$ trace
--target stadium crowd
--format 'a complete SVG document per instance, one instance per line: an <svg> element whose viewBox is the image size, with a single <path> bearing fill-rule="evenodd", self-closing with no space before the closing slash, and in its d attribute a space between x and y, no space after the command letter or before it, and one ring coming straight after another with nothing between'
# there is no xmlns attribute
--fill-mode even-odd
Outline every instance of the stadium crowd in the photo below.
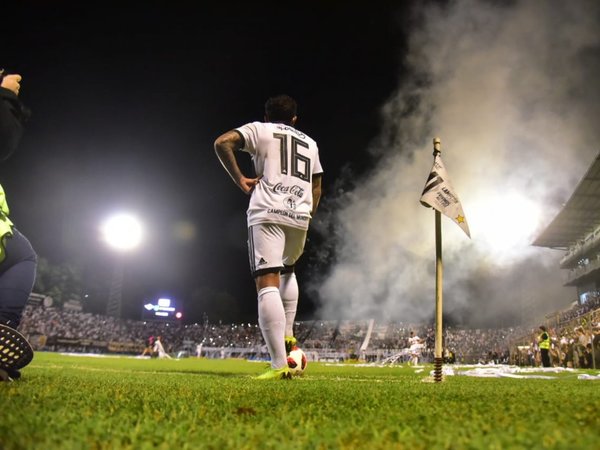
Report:
<svg viewBox="0 0 600 450"><path fill-rule="evenodd" d="M575 304L569 309L548 316L548 329L550 337L550 345L549 354L552 366L556 366L568 368L600 368L600 296L592 296L583 304ZM539 332L534 332L516 337L511 344L512 363L523 365L536 366L540 365L540 351L538 339Z"/></svg>
<svg viewBox="0 0 600 450"><path fill-rule="evenodd" d="M584 303L573 302L572 306L566 310L560 311L553 315L553 317L557 325L563 324L568 322L573 319L584 315L589 312L600 309L600 295L596 295L592 296L588 296L586 302Z"/></svg>
<svg viewBox="0 0 600 450"><path fill-rule="evenodd" d="M141 354L151 336L160 336L167 353L195 355L199 345L203 347L203 356L221 357L232 356L263 357L266 351L258 324L226 324L163 322L138 321L38 305L27 305L20 330L38 350L82 352ZM384 324L367 320L317 321L296 322L295 333L304 350L315 359L329 358L340 359L365 359L369 361L381 361L390 356L404 352L403 361L407 361L411 332L423 343L420 357L423 362L432 360L435 334L434 325L393 322ZM447 362L468 363L511 363L523 365L539 365L539 354L537 326L493 329L472 329L449 327L444 328L444 355ZM552 316L555 320L549 330L552 343L550 352L553 364L568 367L593 367L594 359L600 363L600 338L598 297L594 297L585 305L574 305L571 309Z"/></svg>

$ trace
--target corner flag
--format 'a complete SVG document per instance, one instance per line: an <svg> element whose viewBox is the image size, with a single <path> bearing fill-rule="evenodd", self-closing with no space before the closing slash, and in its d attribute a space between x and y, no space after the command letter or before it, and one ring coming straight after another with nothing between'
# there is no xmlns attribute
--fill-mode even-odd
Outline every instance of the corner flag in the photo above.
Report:
<svg viewBox="0 0 600 450"><path fill-rule="evenodd" d="M434 155L434 163L424 188L420 201L425 207L431 207L445 215L454 221L467 235L470 239L470 231L460 201L451 184L443 163L439 154Z"/></svg>

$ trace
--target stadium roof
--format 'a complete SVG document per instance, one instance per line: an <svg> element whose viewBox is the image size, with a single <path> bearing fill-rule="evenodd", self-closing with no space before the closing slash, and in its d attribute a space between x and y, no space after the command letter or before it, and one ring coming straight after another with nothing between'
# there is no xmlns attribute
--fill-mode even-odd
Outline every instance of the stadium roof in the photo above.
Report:
<svg viewBox="0 0 600 450"><path fill-rule="evenodd" d="M536 246L563 249L567 249L590 233L600 225L600 153L576 188L569 200L546 229L536 238L532 245Z"/></svg>

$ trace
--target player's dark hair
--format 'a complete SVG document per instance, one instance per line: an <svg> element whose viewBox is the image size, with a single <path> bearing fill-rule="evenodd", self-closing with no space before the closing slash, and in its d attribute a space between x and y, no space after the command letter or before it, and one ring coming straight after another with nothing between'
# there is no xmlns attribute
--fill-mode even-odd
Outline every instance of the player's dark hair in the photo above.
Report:
<svg viewBox="0 0 600 450"><path fill-rule="evenodd" d="M266 118L269 122L280 123L284 123L290 125L292 124L292 120L297 114L297 105L294 99L287 95L278 95L268 99L265 104L265 112Z"/></svg>

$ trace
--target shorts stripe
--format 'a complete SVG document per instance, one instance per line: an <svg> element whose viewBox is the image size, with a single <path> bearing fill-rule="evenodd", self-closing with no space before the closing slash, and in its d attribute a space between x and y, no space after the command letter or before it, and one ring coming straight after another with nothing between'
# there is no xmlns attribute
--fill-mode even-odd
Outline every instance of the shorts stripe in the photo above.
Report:
<svg viewBox="0 0 600 450"><path fill-rule="evenodd" d="M251 271L253 273L255 272L256 268L255 264L254 249L253 227L251 225L248 229L248 245L249 259Z"/></svg>

